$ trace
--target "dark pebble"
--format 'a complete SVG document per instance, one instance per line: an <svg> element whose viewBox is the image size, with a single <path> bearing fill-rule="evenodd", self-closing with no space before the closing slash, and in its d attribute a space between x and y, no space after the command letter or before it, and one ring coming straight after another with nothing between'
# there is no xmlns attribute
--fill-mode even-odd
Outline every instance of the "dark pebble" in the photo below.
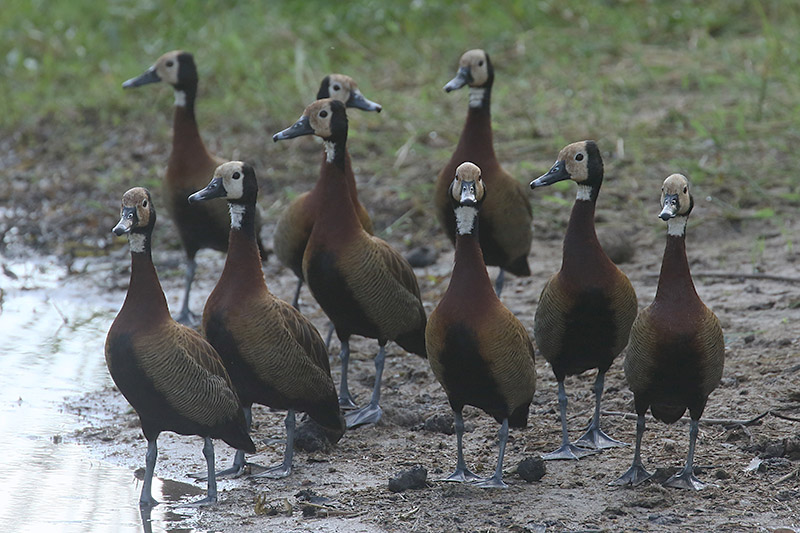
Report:
<svg viewBox="0 0 800 533"><path fill-rule="evenodd" d="M517 467L517 473L521 478L530 483L530 482L539 481L546 473L546 468L544 460L540 457L529 457L520 462Z"/></svg>
<svg viewBox="0 0 800 533"><path fill-rule="evenodd" d="M432 432L450 435L454 434L454 418L452 414L437 414L430 417L424 421L424 430Z"/></svg>
<svg viewBox="0 0 800 533"><path fill-rule="evenodd" d="M403 472L388 481L388 487L391 492L402 492L411 489L419 489L426 488L427 470L421 466L417 466Z"/></svg>
<svg viewBox="0 0 800 533"><path fill-rule="evenodd" d="M721 468L720 468L716 470L714 474L717 479L723 480L730 479L731 475L725 470Z"/></svg>
<svg viewBox="0 0 800 533"><path fill-rule="evenodd" d="M299 424L296 429L295 438L295 448L308 452L329 452L333 447L327 431L313 420L309 418Z"/></svg>
<svg viewBox="0 0 800 533"><path fill-rule="evenodd" d="M423 245L412 249L406 254L405 258L413 268L418 268L428 266L434 264L437 260L439 255L437 250L431 247Z"/></svg>

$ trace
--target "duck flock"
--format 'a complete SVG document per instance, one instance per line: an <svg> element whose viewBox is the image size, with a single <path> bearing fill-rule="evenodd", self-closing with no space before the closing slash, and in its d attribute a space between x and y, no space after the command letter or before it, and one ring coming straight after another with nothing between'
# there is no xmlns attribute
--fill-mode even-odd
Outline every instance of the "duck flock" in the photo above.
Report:
<svg viewBox="0 0 800 533"><path fill-rule="evenodd" d="M530 183L532 190L565 180L575 181L577 192L564 239L562 266L543 287L532 327L534 337L500 300L506 271L516 276L530 276L528 260L532 239L531 193L500 166L493 149L490 104L494 73L488 54L478 48L462 54L456 76L443 87L448 92L469 86L469 108L460 140L436 181L434 202L437 218L456 249L449 286L431 314L426 316L415 273L403 255L375 235L370 217L359 200L347 144L347 108L380 112L382 106L365 98L352 78L337 73L324 77L316 99L294 124L272 136L276 142L307 135L320 136L324 145L319 179L312 190L295 198L281 216L274 233L274 255L298 277L297 291L292 305L272 295L261 268L269 253L261 242L256 169L244 162L222 160L208 153L199 134L194 112L198 75L192 55L181 50L166 53L141 75L122 84L126 89L163 81L175 88L173 143L160 198L137 186L122 196L121 217L112 232L129 237L132 273L126 298L109 331L104 349L107 365L115 384L138 414L147 443L145 478L139 503L143 509L157 504L150 491L158 452L156 440L162 431L204 437L208 490L200 505L217 501L217 476L239 476L251 471L245 457L257 451L250 436L253 403L286 412L286 448L282 464L258 470L256 476L280 478L291 474L297 413L305 413L332 444L346 436L347 430L381 420L381 379L389 340L428 361L453 410L458 453L454 472L443 480L503 488L503 457L510 428L525 428L536 387L535 356L545 357L556 377L563 442L543 460L575 459L623 444L602 431L600 416L605 373L627 345L624 369L637 414L636 439L631 468L611 484L636 486L651 477L640 458L646 411L665 424L676 422L688 409L691 419L686 466L663 484L696 491L704 486L692 473L697 427L707 401L723 375L724 345L720 323L695 292L685 249L686 222L693 206L688 178L676 173L664 179L656 215L666 223L666 243L655 301L639 312L631 281L605 254L595 234L594 217L603 178L602 152L593 140L573 142L562 149L550 171ZM173 320L151 257L156 204L164 205L178 230L188 260L182 309ZM464 405L481 409L500 423L498 464L492 477L482 479L470 471L463 454ZM348 389L349 339L355 335L377 340L374 389L369 404L357 407ZM596 369L594 417L583 435L572 442L568 434L565 377ZM199 319L189 308L189 296L196 269L195 254L204 247L227 252L225 265ZM337 387L331 376L327 344L313 324L298 310L298 295L305 282L341 341L341 380ZM215 473L213 439L220 439L236 449L231 468ZM501 269L494 283L487 273L487 264ZM200 322L199 332L187 325Z"/></svg>

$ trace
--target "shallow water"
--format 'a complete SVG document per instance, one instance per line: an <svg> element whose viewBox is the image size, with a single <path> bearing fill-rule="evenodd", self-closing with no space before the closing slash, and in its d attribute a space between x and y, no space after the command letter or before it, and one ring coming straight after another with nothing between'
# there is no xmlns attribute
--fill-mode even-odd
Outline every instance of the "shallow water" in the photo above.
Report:
<svg viewBox="0 0 800 533"><path fill-rule="evenodd" d="M78 417L63 410L64 398L76 397L112 384L103 357L104 336L124 298L124 293L99 288L91 275L68 275L65 269L52 261L42 260L13 263L0 260L3 266L0 276L2 295L0 302L0 432L0 484L5 495L0 500L0 523L5 531L123 532L142 531L143 526L138 507L140 484L131 470L107 463L85 447L70 441L68 436L81 426ZM152 511L152 531L191 531L192 510L179 513L161 504ZM155 479L153 487L153 496L165 502L180 500L192 486ZM142 467L146 449L142 446Z"/></svg>

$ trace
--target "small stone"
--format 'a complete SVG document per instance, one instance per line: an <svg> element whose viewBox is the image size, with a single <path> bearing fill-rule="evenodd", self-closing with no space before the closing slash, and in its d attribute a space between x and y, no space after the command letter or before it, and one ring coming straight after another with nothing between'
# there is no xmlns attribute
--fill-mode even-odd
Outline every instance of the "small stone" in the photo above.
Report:
<svg viewBox="0 0 800 533"><path fill-rule="evenodd" d="M721 468L718 468L715 472L714 474L717 479L723 480L730 479L731 475L725 470Z"/></svg>
<svg viewBox="0 0 800 533"><path fill-rule="evenodd" d="M448 435L454 434L454 419L453 415L447 414L437 414L430 417L424 421L424 429L431 432L442 433Z"/></svg>
<svg viewBox="0 0 800 533"><path fill-rule="evenodd" d="M546 473L546 468L544 460L540 457L528 457L519 463L517 467L517 473L521 478L530 483L530 482L539 481Z"/></svg>
<svg viewBox="0 0 800 533"><path fill-rule="evenodd" d="M770 458L783 457L785 450L785 444L781 441L776 441L768 444L763 453L762 457L766 458Z"/></svg>
<svg viewBox="0 0 800 533"><path fill-rule="evenodd" d="M302 508L302 516L306 518L312 517L316 516L317 512L317 508L313 506L309 505L304 505Z"/></svg>
<svg viewBox="0 0 800 533"><path fill-rule="evenodd" d="M429 266L436 263L439 255L437 249L423 245L414 248L408 252L405 256L406 259L413 268L419 268Z"/></svg>
<svg viewBox="0 0 800 533"><path fill-rule="evenodd" d="M388 487L391 492L402 492L411 489L419 489L426 488L427 470L421 466L417 466L403 472L388 481Z"/></svg>
<svg viewBox="0 0 800 533"><path fill-rule="evenodd" d="M755 340L755 336L752 334L745 336L744 339L743 338L745 344L749 344L753 342Z"/></svg>

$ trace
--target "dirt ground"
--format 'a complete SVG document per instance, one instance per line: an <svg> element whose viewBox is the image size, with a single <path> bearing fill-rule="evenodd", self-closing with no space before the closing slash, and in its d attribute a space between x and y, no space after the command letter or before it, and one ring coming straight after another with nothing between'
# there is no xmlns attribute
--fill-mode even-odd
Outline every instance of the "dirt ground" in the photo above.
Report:
<svg viewBox="0 0 800 533"><path fill-rule="evenodd" d="M204 469L200 439L162 434L156 476L196 486L193 495L165 504L176 526L215 531L249 532L254 531L504 531L527 532L574 531L800 531L800 285L785 280L711 276L702 273L753 273L755 264L766 275L798 278L796 254L787 235L798 235L799 221L787 220L787 232L771 231L761 221L739 222L708 216L707 204L700 197L688 227L688 253L698 292L720 319L726 335L726 359L722 382L710 397L700 429L695 463L707 488L696 493L664 488L654 481L635 488L608 487L631 463L633 447L616 448L576 461L548 462L542 480L528 483L515 474L518 462L555 449L560 441L555 379L543 358L537 359L538 383L527 430L511 430L505 463L506 490L486 489L437 481L455 468L456 439L445 422L452 414L427 362L390 344L384 376L383 399L384 418L378 425L349 431L331 451L296 452L293 473L285 480L220 480L220 502L183 520L180 504L205 491L205 483L193 481L187 473ZM86 425L72 437L106 460L134 469L143 468L145 447L137 419L118 392L108 389L68 401L68 409L81 415ZM642 308L654 297L666 228L656 217L658 190L652 191L653 218L633 232L626 229L624 214L612 210L605 185L598 203L598 231L602 241L632 246L634 257L621 266L633 282ZM507 277L502 300L531 331L537 300L546 279L559 268L562 233L570 208L564 207L558 221L537 219L531 278ZM664 475L684 464L688 443L688 424L683 420L668 426L649 418L642 449L645 466ZM603 427L609 435L632 444L635 431L631 394L625 383L621 355L608 373L603 403ZM498 425L480 410L466 408L465 457L469 467L481 475L490 475L496 461ZM254 439L260 449L253 462L275 465L283 455L283 413L254 409ZM431 245L441 252L435 264L416 270L428 314L447 287L453 256L449 243L440 238ZM570 436L577 439L592 414L594 371L566 380ZM352 342L351 389L360 403L368 401L374 373L372 358L378 347L375 341L357 338ZM180 251L160 249L156 241L155 257L172 309L178 308L182 282ZM222 254L201 251L192 307L199 311L222 266ZM279 296L290 300L296 279L272 257L264 267L269 288ZM417 465L427 468L426 488L395 493L388 490L389 479ZM119 292L121 303L127 281L127 250L120 249L109 257L108 289ZM305 288L300 305L324 333L327 321ZM216 447L218 469L228 465L234 452L220 442ZM331 359L335 382L339 379L338 358ZM751 425L738 423L766 414ZM750 246L760 234L758 251ZM335 339L330 352L339 352Z"/></svg>

